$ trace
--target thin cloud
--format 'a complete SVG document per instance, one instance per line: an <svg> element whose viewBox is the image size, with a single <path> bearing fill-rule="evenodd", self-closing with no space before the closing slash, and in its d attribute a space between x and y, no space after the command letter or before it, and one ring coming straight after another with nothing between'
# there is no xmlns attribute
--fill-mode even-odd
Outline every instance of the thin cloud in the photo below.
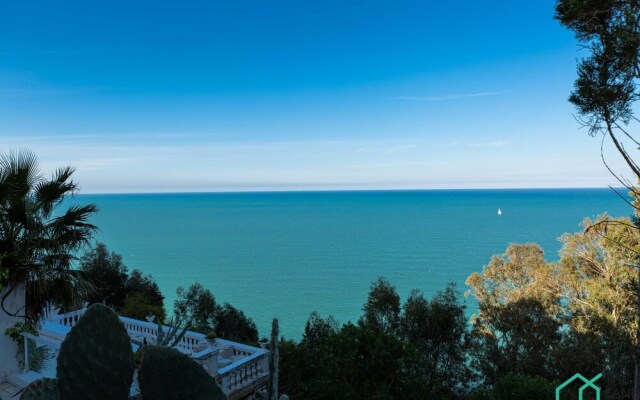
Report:
<svg viewBox="0 0 640 400"><path fill-rule="evenodd" d="M506 91L499 91L497 92L483 92L460 94L449 95L439 96L397 96L393 98L397 100L418 101L439 101L454 100L471 98L480 97L484 97L493 96L510 93Z"/></svg>
<svg viewBox="0 0 640 400"><path fill-rule="evenodd" d="M394 145L378 147L363 147L358 149L359 152L366 153L388 154L392 154L403 153L411 150L417 147L413 144L397 144L399 145Z"/></svg>
<svg viewBox="0 0 640 400"><path fill-rule="evenodd" d="M470 147L502 147L509 146L513 143L512 142L504 140L497 140L488 142L483 142L467 143L466 145Z"/></svg>

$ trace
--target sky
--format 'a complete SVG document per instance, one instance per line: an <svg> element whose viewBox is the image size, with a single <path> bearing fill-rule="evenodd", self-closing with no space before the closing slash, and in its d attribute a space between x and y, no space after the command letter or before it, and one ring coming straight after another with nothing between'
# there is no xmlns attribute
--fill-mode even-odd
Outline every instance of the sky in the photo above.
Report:
<svg viewBox="0 0 640 400"><path fill-rule="evenodd" d="M65 2L0 0L0 152L25 148L36 151L44 173L63 165L73 165L83 193L297 190L576 187L602 187L616 183L600 161L600 139L591 137L574 119L575 110L567 100L575 78L576 61L583 56L573 36L553 19L555 1L495 0L469 2L415 1L153 1ZM625 170L608 144L604 151L613 169Z"/></svg>

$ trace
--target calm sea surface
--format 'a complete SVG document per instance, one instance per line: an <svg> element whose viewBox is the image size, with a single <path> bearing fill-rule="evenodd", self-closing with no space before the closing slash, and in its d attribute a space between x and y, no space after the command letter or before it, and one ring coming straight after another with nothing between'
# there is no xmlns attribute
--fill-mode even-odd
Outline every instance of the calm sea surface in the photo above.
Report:
<svg viewBox="0 0 640 400"><path fill-rule="evenodd" d="M153 275L165 294L167 310L172 310L176 287L199 282L212 291L220 303L228 302L242 309L256 321L261 335L268 335L271 317L280 317L281 332L288 337L299 338L309 314L316 309L322 316L333 315L341 322L358 319L369 285L379 276L385 276L394 284L404 300L413 287L421 290L429 297L453 280L464 293L466 277L474 271L480 271L492 255L503 252L510 242L536 242L542 245L549 260L556 260L560 245L557 239L562 233L579 231L582 219L606 212L615 216L627 216L630 208L608 188L567 190L495 190L405 191L192 194L80 195L77 199L80 203L93 202L101 209L94 221L101 229L97 239L106 243L110 250L122 254L127 265ZM470 311L476 307L468 299Z"/></svg>

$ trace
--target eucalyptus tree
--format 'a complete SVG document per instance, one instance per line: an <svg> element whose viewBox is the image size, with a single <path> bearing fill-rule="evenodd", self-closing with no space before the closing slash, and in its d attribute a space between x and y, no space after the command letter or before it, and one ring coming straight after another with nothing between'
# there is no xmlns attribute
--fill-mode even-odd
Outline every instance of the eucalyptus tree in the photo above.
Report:
<svg viewBox="0 0 640 400"><path fill-rule="evenodd" d="M41 317L47 304L57 304L63 307L72 307L90 289L80 274L72 265L80 248L87 244L97 228L88 221L97 210L96 205L63 205L64 201L76 195L78 188L77 183L71 179L75 170L71 167L61 167L54 171L50 179L45 178L39 168L36 154L22 149L0 156L0 294L0 306L7 315L35 320ZM26 291L26 304L17 310L7 309L5 302L11 293L23 285Z"/></svg>
<svg viewBox="0 0 640 400"><path fill-rule="evenodd" d="M631 171L635 181L640 180L640 167L633 152L629 148L637 150L640 146L640 136L637 131L639 120L634 114L635 104L639 97L638 82L640 75L640 2L636 0L558 0L556 4L556 18L566 27L575 32L578 42L589 52L588 56L580 60L577 67L578 77L569 100L577 107L580 122L588 128L591 135L601 135L603 142L608 138ZM640 329L636 334L634 391L633 400L640 400ZM635 198L640 197L640 189L634 185L632 181L609 168L601 150L603 162L620 183L629 189ZM638 268L640 255L636 254L632 263L638 269L637 308L640 313L640 268ZM634 209L636 216L640 215L640 203L627 201ZM636 219L636 228L640 228L640 220Z"/></svg>
<svg viewBox="0 0 640 400"><path fill-rule="evenodd" d="M473 366L487 384L495 384L510 373L543 377L551 382L558 378L562 380L578 372L590 377L603 372L602 398L617 400L630 399L633 387L634 361L634 340L638 325L635 302L637 275L626 263L640 248L640 240L628 218L613 218L603 215L593 220L585 219L582 232L562 235L562 248L557 262L546 262L542 248L534 244L511 244L503 255L494 256L482 272L473 273L467 280L470 292L478 301L478 313L474 317L468 345Z"/></svg>
<svg viewBox="0 0 640 400"><path fill-rule="evenodd" d="M633 0L626 1L612 0L558 0L556 7L556 18L566 27L574 31L580 44L590 52L589 56L578 61L577 71L578 76L569 99L577 108L580 122L589 128L589 133L609 138L620 155L636 177L640 177L640 168L632 155L625 146L626 140L634 147L640 146L640 140L633 124L640 122L634 115L634 106L639 94L637 84L640 77L640 2ZM619 181L633 189L631 182L615 174Z"/></svg>

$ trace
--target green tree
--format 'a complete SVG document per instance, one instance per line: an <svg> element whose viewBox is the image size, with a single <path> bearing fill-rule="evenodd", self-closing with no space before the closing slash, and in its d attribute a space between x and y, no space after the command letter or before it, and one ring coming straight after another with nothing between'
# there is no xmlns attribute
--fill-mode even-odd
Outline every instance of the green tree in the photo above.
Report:
<svg viewBox="0 0 640 400"><path fill-rule="evenodd" d="M279 386L281 393L287 394L292 399L301 398L299 392L299 388L304 380L307 379L304 375L306 356L302 354L302 350L296 341L282 338L279 343L280 355L280 365Z"/></svg>
<svg viewBox="0 0 640 400"><path fill-rule="evenodd" d="M122 257L114 252L109 253L108 249L104 243L99 243L83 255L80 260L80 269L86 278L92 285L92 289L87 298L88 304L103 303L112 307L117 310L123 306L127 292L126 285L128 272L127 267L122 261Z"/></svg>
<svg viewBox="0 0 640 400"><path fill-rule="evenodd" d="M161 305L151 303L143 293L139 292L130 292L125 298L123 307L118 312L120 315L131 318L142 320L151 315L155 316L157 321L163 323L166 319L166 313L164 307Z"/></svg>
<svg viewBox="0 0 640 400"><path fill-rule="evenodd" d="M444 397L440 391L432 391L425 379L425 372L419 352L412 346L394 335L366 326L357 326L349 323L343 326L338 334L330 338L329 344L332 351L331 355L336 366L332 375L335 382L342 382L344 398L359 399L374 398L385 399L396 399L400 398L417 399L431 398L435 399Z"/></svg>
<svg viewBox="0 0 640 400"><path fill-rule="evenodd" d="M542 249L537 244L512 244L507 249L505 254L493 257L482 273L474 273L466 280L471 292L477 299L479 312L474 318L470 344L475 368L481 373L486 383L495 383L499 377L511 372L550 378L555 377L555 372L552 354L554 348L558 347L561 341L560 328L562 324L562 305L553 265L546 262Z"/></svg>
<svg viewBox="0 0 640 400"><path fill-rule="evenodd" d="M556 284L554 284L555 274L554 266L547 263L544 257L544 252L540 246L534 243L509 245L504 254L493 256L488 264L481 273L476 272L470 275L466 282L470 288L470 292L478 301L481 314L485 308L488 312L490 307L496 307L520 300L529 298L536 299L546 309L556 316L561 312L559 302L560 294Z"/></svg>
<svg viewBox="0 0 640 400"><path fill-rule="evenodd" d="M254 321L249 317L246 316L244 312L234 307L226 302L219 310L215 319L216 323L215 330L217 336L225 339L248 344L256 344L258 341L258 331Z"/></svg>
<svg viewBox="0 0 640 400"><path fill-rule="evenodd" d="M213 293L198 283L194 283L186 290L179 286L177 290L177 298L174 303L174 313L178 319L186 323L190 323L193 330L200 332L206 333L214 330L216 326L216 320L221 308L217 303Z"/></svg>
<svg viewBox="0 0 640 400"><path fill-rule="evenodd" d="M242 311L227 303L220 307L212 292L198 283L194 283L186 290L180 286L177 290L177 298L174 303L174 314L181 321L190 324L192 330L204 333L215 332L218 337L250 344L258 343L258 332L254 321Z"/></svg>
<svg viewBox="0 0 640 400"><path fill-rule="evenodd" d="M493 257L482 273L473 273L467 281L473 295L478 299L479 313L474 318L471 340L471 352L476 369L481 372L487 383L493 383L510 372L549 379L572 376L578 368L582 373L594 375L603 372L603 396L609 399L628 399L631 395L633 368L633 346L637 323L635 316L637 312L635 300L636 275L629 265L640 247L635 230L628 219L612 219L606 215L593 220L585 220L582 232L563 235L559 262L547 263L540 247L532 244L509 246L505 254Z"/></svg>
<svg viewBox="0 0 640 400"><path fill-rule="evenodd" d="M400 299L392 285L384 278L380 278L372 285L364 308L365 312L357 325L350 323L340 326L333 317L323 318L317 313L312 313L307 321L302 339L299 344L284 340L281 349L281 387L283 392L290 394L295 398L314 399L361 399L365 398L386 399L442 399L455 398L464 390L470 373L466 365L466 321L464 310L453 285L449 285L446 290L437 294L429 301L419 291L413 291L406 303L401 308Z"/></svg>
<svg viewBox="0 0 640 400"><path fill-rule="evenodd" d="M638 324L636 296L637 275L629 265L633 263L640 246L637 231L627 218L612 218L604 215L592 220L587 219L583 223L584 231L576 234L565 234L561 239L563 244L557 269L558 282L566 311L565 322L572 337L565 339L569 346L561 356L570 358L577 353L588 356L557 363L561 365L580 365L584 372L603 373L603 395L610 399L625 399L631 396L633 384L634 366L634 344ZM564 375L568 376L571 372L565 370Z"/></svg>
<svg viewBox="0 0 640 400"><path fill-rule="evenodd" d="M562 383L561 381L546 379L536 376L530 376L518 374L512 372L500 378L493 387L493 400L528 400L551 399L555 398L555 388Z"/></svg>
<svg viewBox="0 0 640 400"><path fill-rule="evenodd" d="M407 399L442 398L442 393L432 393L427 383L424 379L425 373L419 354L415 348L395 335L367 326L348 323L336 332L325 329L332 324L317 318L307 331L308 336L318 340L312 345L303 339L297 347L289 343L281 346L281 390L293 397L311 400L330 399L350 399L355 400L371 398L380 399ZM312 332L316 326L321 330L317 334Z"/></svg>
<svg viewBox="0 0 640 400"><path fill-rule="evenodd" d="M304 343L308 345L312 349L319 348L321 344L325 342L329 338L337 333L340 329L339 323L332 315L325 319L324 319L316 312L312 312L306 323L302 339Z"/></svg>
<svg viewBox="0 0 640 400"><path fill-rule="evenodd" d="M445 392L461 391L470 379L470 371L467 365L467 319L465 313L465 306L460 302L454 283L450 283L444 291L437 293L430 302L417 290L412 291L404 305L400 320L401 337L416 348L420 354L426 373L425 379L433 387L441 386Z"/></svg>
<svg viewBox="0 0 640 400"><path fill-rule="evenodd" d="M30 320L38 320L47 305L53 303L60 305L64 308L72 308L87 292L88 286L78 271L72 268L76 253L89 242L93 233L97 228L88 221L97 210L94 204L61 206L64 202L77 193L77 183L72 180L74 167L59 167L48 180L40 172L35 154L28 151L17 151L0 156L0 287L9 287L0 301L3 311L12 316L22 314ZM7 310L4 304L12 290L24 284L26 288L26 310Z"/></svg>
<svg viewBox="0 0 640 400"><path fill-rule="evenodd" d="M134 269L129 276L125 284L125 289L128 296L139 294L144 298L144 304L151 307L158 307L162 308L162 312L159 314L153 314L159 316L165 314L164 309L164 297L157 283L150 274L144 275L140 270Z"/></svg>
<svg viewBox="0 0 640 400"><path fill-rule="evenodd" d="M124 263L121 255L109 251L104 243L99 243L94 247L86 252L80 260L80 269L87 280L91 283L92 289L87 296L87 300L90 304L97 303L104 303L112 307L121 315L137 319L144 319L149 315L155 315L160 322L165 319L164 298L159 287L151 275L145 275L139 270L135 269L128 275L128 268Z"/></svg>
<svg viewBox="0 0 640 400"><path fill-rule="evenodd" d="M475 366L481 373L485 383L493 384L501 377L510 372L518 373L530 376L540 376L551 379L556 377L555 360L553 355L561 343L560 323L550 317L540 302L534 299L521 299L513 302L486 310L474 321L471 337L472 351L474 358Z"/></svg>
<svg viewBox="0 0 640 400"><path fill-rule="evenodd" d="M395 287L391 285L387 279L383 277L379 277L371 286L366 303L363 308L363 315L360 320L360 324L368 326L375 329L380 329L388 333L394 333L398 331L401 305L400 297L397 293Z"/></svg>
<svg viewBox="0 0 640 400"><path fill-rule="evenodd" d="M601 0L591 1L579 0L558 0L556 4L556 18L566 27L574 32L581 46L589 50L589 56L579 60L577 68L578 76L569 99L577 108L582 124L588 128L591 135L602 135L604 139L609 138L617 151L631 171L636 182L640 179L640 168L627 148L638 148L640 142L632 124L640 122L634 115L634 107L639 95L637 83L640 75L640 3L636 1L623 1ZM634 400L640 400L640 327L635 332L635 347ZM607 165L610 171L619 182L631 191L635 199L640 198L640 190L619 173L614 171ZM628 203L634 208L634 212L638 217L640 203L635 201ZM640 276L639 255L636 254L633 264ZM640 305L640 278L636 290L636 303ZM640 229L640 219L635 218L636 229ZM640 313L640 306L635 307ZM601 153L605 166L606 161Z"/></svg>
<svg viewBox="0 0 640 400"><path fill-rule="evenodd" d="M636 315L635 288L637 284L637 276L629 264L633 263L636 251L640 251L640 239L628 218L613 218L603 215L593 220L587 219L582 223L584 231L576 234L565 234L560 238L563 244L557 269L558 282L561 296L566 300L572 328L582 332L600 330L599 323L604 322L633 338L638 325Z"/></svg>

